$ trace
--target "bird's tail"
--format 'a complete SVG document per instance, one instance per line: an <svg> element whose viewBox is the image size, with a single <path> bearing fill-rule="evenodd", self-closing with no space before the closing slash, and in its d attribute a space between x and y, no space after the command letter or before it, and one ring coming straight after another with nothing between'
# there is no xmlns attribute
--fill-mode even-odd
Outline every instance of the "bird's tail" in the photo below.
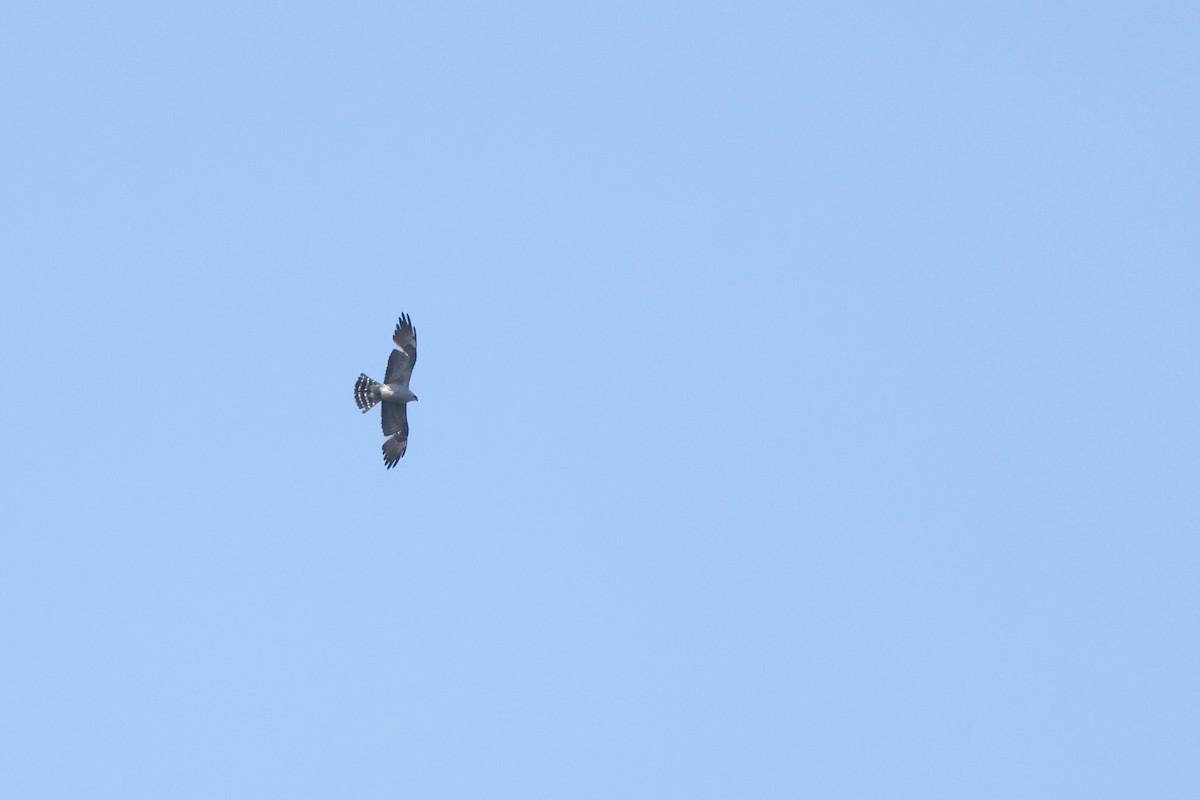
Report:
<svg viewBox="0 0 1200 800"><path fill-rule="evenodd" d="M380 384L364 374L360 374L354 388L354 395L357 406L364 414L381 400L379 389Z"/></svg>

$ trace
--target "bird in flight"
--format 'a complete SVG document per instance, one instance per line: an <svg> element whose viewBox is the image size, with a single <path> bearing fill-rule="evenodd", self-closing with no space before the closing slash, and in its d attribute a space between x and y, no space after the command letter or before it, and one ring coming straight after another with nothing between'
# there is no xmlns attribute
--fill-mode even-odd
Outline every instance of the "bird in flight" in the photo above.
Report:
<svg viewBox="0 0 1200 800"><path fill-rule="evenodd" d="M406 410L406 403L419 399L409 388L410 377L417 358L417 339L416 332L407 314L401 314L393 336L395 347L389 358L383 384L361 373L355 384L354 395L357 406L364 414L380 402L383 434L388 437L382 447L385 465L390 470L406 452L409 429Z"/></svg>

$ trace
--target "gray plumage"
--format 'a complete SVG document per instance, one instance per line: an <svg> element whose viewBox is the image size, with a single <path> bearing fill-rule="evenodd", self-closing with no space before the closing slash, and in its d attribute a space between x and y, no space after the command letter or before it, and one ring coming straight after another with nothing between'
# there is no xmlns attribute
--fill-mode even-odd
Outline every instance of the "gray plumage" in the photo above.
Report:
<svg viewBox="0 0 1200 800"><path fill-rule="evenodd" d="M409 429L406 410L407 403L418 399L408 387L417 354L417 339L416 332L407 314L402 314L395 329L393 340L396 348L390 354L383 384L376 381L361 373L355 384L354 395L357 406L365 413L381 402L381 419L383 432L387 439L382 447L385 465L390 470L406 452Z"/></svg>

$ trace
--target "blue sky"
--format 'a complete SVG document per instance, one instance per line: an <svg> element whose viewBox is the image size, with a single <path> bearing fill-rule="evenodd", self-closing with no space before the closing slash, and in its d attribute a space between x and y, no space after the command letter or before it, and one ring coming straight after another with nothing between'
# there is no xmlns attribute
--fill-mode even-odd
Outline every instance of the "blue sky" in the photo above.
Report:
<svg viewBox="0 0 1200 800"><path fill-rule="evenodd" d="M172 3L11 3L0 16L0 337L6 414L0 428L0 794L24 798L830 798L1195 797L1200 780L1200 427L1197 422L1200 273L1200 14L1193 3ZM408 454L393 471L383 469L378 414L359 415L350 390L360 370L381 378L398 314L410 312L421 337Z"/></svg>

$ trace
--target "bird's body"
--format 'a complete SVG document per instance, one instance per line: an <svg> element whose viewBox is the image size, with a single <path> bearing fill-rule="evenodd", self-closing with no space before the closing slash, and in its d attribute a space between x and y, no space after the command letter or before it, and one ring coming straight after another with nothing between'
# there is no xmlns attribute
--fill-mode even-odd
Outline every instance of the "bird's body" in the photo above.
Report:
<svg viewBox="0 0 1200 800"><path fill-rule="evenodd" d="M400 384L379 384L378 389L381 402L409 402L418 399L407 387Z"/></svg>
<svg viewBox="0 0 1200 800"><path fill-rule="evenodd" d="M406 404L419 398L409 389L409 382L416 359L416 332L408 315L404 314L400 318L393 336L395 347L390 356L383 384L361 373L356 382L354 392L356 404L364 414L377 404L381 404L381 420L384 435L388 437L383 446L384 461L387 468L393 467L404 454L407 446L408 426Z"/></svg>

